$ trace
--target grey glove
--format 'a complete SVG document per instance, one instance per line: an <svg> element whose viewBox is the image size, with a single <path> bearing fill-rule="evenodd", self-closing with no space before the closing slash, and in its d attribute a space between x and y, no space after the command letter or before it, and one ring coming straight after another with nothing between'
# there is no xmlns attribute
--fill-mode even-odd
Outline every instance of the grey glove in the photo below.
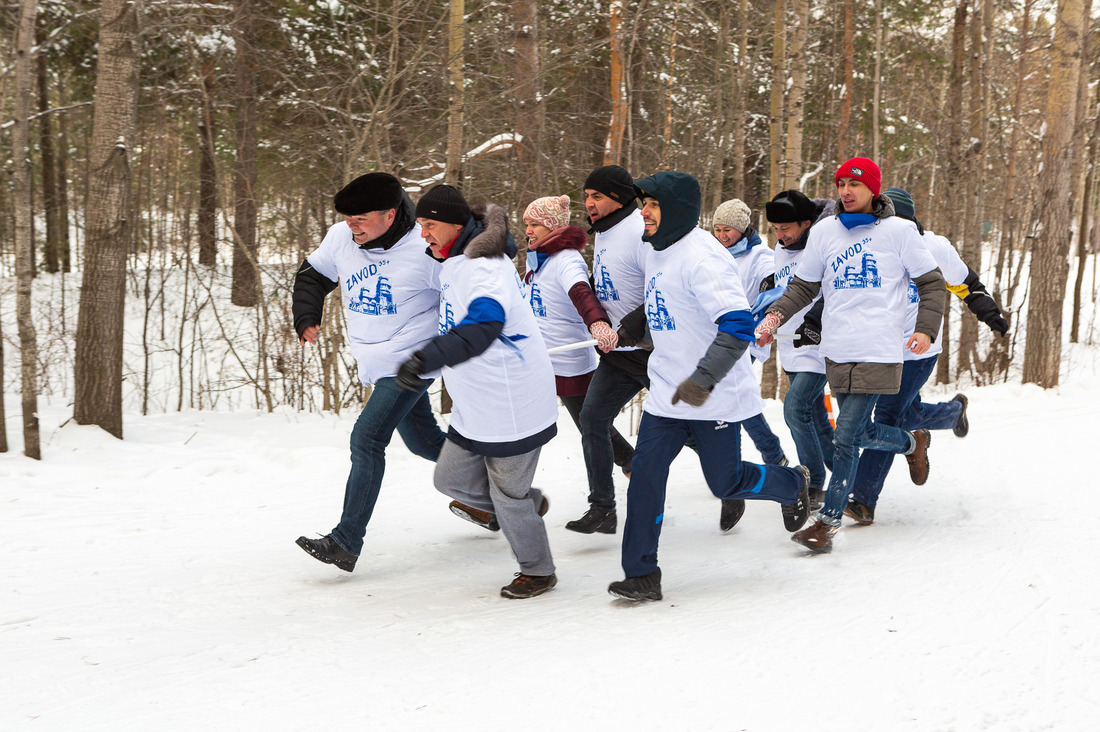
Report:
<svg viewBox="0 0 1100 732"><path fill-rule="evenodd" d="M671 402L674 405L682 401L694 407L699 407L703 405L709 397L711 392L698 384L689 378L680 383L673 396Z"/></svg>

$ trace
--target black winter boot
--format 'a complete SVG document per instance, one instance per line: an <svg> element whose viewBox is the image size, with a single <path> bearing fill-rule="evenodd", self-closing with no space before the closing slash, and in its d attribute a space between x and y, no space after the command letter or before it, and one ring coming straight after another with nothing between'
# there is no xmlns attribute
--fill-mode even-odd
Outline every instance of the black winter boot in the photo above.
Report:
<svg viewBox="0 0 1100 732"><path fill-rule="evenodd" d="M335 541L331 535L326 535L318 539L313 539L302 536L298 538L296 542L302 549L315 558L322 562L335 565L339 569L349 572L353 571L358 557L345 550Z"/></svg>
<svg viewBox="0 0 1100 732"><path fill-rule="evenodd" d="M657 569L656 571L645 576L628 578L610 584L608 590L609 594L623 599L634 600L648 600L657 601L662 599L661 584L661 570Z"/></svg>
<svg viewBox="0 0 1100 732"><path fill-rule="evenodd" d="M802 483L800 493L796 502L792 504L782 504L781 507L785 528L791 532L799 531L806 522L810 513L810 505L809 490L810 474L808 468L800 465L795 468L802 475Z"/></svg>
<svg viewBox="0 0 1100 732"><path fill-rule="evenodd" d="M617 515L614 508L609 510L594 506L591 506L587 512L579 519L566 523L565 529L585 534L599 533L615 534L617 529Z"/></svg>
<svg viewBox="0 0 1100 732"><path fill-rule="evenodd" d="M721 531L728 532L737 524L744 514L746 506L745 501L740 499L721 499L720 526Z"/></svg>
<svg viewBox="0 0 1100 732"><path fill-rule="evenodd" d="M962 406L962 410L956 424L952 430L955 436L961 438L966 437L969 431L969 425L967 415L968 398L963 394L959 392L951 401L961 402Z"/></svg>

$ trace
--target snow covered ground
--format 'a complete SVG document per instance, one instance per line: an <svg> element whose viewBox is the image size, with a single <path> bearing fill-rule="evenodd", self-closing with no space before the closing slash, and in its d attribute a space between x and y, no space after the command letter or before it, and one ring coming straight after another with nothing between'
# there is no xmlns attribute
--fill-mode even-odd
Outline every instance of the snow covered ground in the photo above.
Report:
<svg viewBox="0 0 1100 732"><path fill-rule="evenodd" d="M143 417L127 413L125 442L70 422L71 405L42 403L43 462L22 457L17 395L7 395L10 453L0 456L0 730L299 729L450 730L557 729L770 730L1094 730L1100 728L1100 591L1094 555L1100 375L1096 349L1077 348L1062 388L1048 391L1012 384L968 389L972 433L962 440L936 432L931 448L932 476L924 488L910 485L903 464L890 476L873 527L845 525L833 554L811 557L790 541L774 504L751 504L739 526L726 536L717 529L719 504L706 490L694 454L687 452L674 464L661 549L665 601L633 605L607 596L606 584L621 577L618 536L572 534L562 527L585 510L584 466L577 434L563 409L559 437L544 450L536 482L553 500L547 520L561 584L549 594L526 601L502 600L498 591L517 571L504 539L453 517L431 485L432 466L393 444L383 490L357 571L350 575L310 558L293 543L300 534L326 533L337 521L348 463L346 441L355 415L190 412ZM772 401L766 413L774 428L782 428L781 407ZM954 392L930 389L925 398L949 398ZM795 455L788 433L779 429L789 454Z"/></svg>

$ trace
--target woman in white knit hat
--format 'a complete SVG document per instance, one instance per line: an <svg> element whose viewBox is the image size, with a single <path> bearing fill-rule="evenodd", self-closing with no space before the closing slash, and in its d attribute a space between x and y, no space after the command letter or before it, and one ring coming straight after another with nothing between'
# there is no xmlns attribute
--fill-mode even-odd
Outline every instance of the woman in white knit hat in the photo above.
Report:
<svg viewBox="0 0 1100 732"><path fill-rule="evenodd" d="M610 325L610 319L591 287L588 266L581 253L587 244L587 234L582 227L570 224L569 195L541 197L529 204L523 215L528 249L525 292L548 348L595 338L603 352L611 351L617 344L617 335ZM551 355L558 395L579 430L579 414L598 359L593 348L581 348ZM612 441L615 463L629 474L634 448L612 427Z"/></svg>
<svg viewBox="0 0 1100 732"><path fill-rule="evenodd" d="M774 262L772 250L765 244L751 223L751 210L741 199L731 199L722 203L715 211L712 224L714 235L734 258L744 290L751 306L756 305L757 298L769 287L765 282L769 276L774 275ZM762 412L740 423L755 445L765 464L784 465L790 464L779 441ZM744 513L745 503L741 500L723 500L719 526L724 532L732 529ZM770 346L760 347L754 344L748 349L753 359L766 360L770 353Z"/></svg>

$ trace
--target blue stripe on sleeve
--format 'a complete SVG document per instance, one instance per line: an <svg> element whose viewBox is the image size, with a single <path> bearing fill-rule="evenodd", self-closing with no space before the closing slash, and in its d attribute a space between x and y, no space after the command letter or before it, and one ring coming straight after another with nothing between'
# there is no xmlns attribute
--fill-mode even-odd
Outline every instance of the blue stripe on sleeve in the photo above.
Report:
<svg viewBox="0 0 1100 732"><path fill-rule="evenodd" d="M457 327L464 325L493 322L505 323L505 313L501 305L494 299L483 297L472 300L466 315Z"/></svg>
<svg viewBox="0 0 1100 732"><path fill-rule="evenodd" d="M755 340L753 315L747 310L725 312L717 321L719 331L739 339L753 342Z"/></svg>

